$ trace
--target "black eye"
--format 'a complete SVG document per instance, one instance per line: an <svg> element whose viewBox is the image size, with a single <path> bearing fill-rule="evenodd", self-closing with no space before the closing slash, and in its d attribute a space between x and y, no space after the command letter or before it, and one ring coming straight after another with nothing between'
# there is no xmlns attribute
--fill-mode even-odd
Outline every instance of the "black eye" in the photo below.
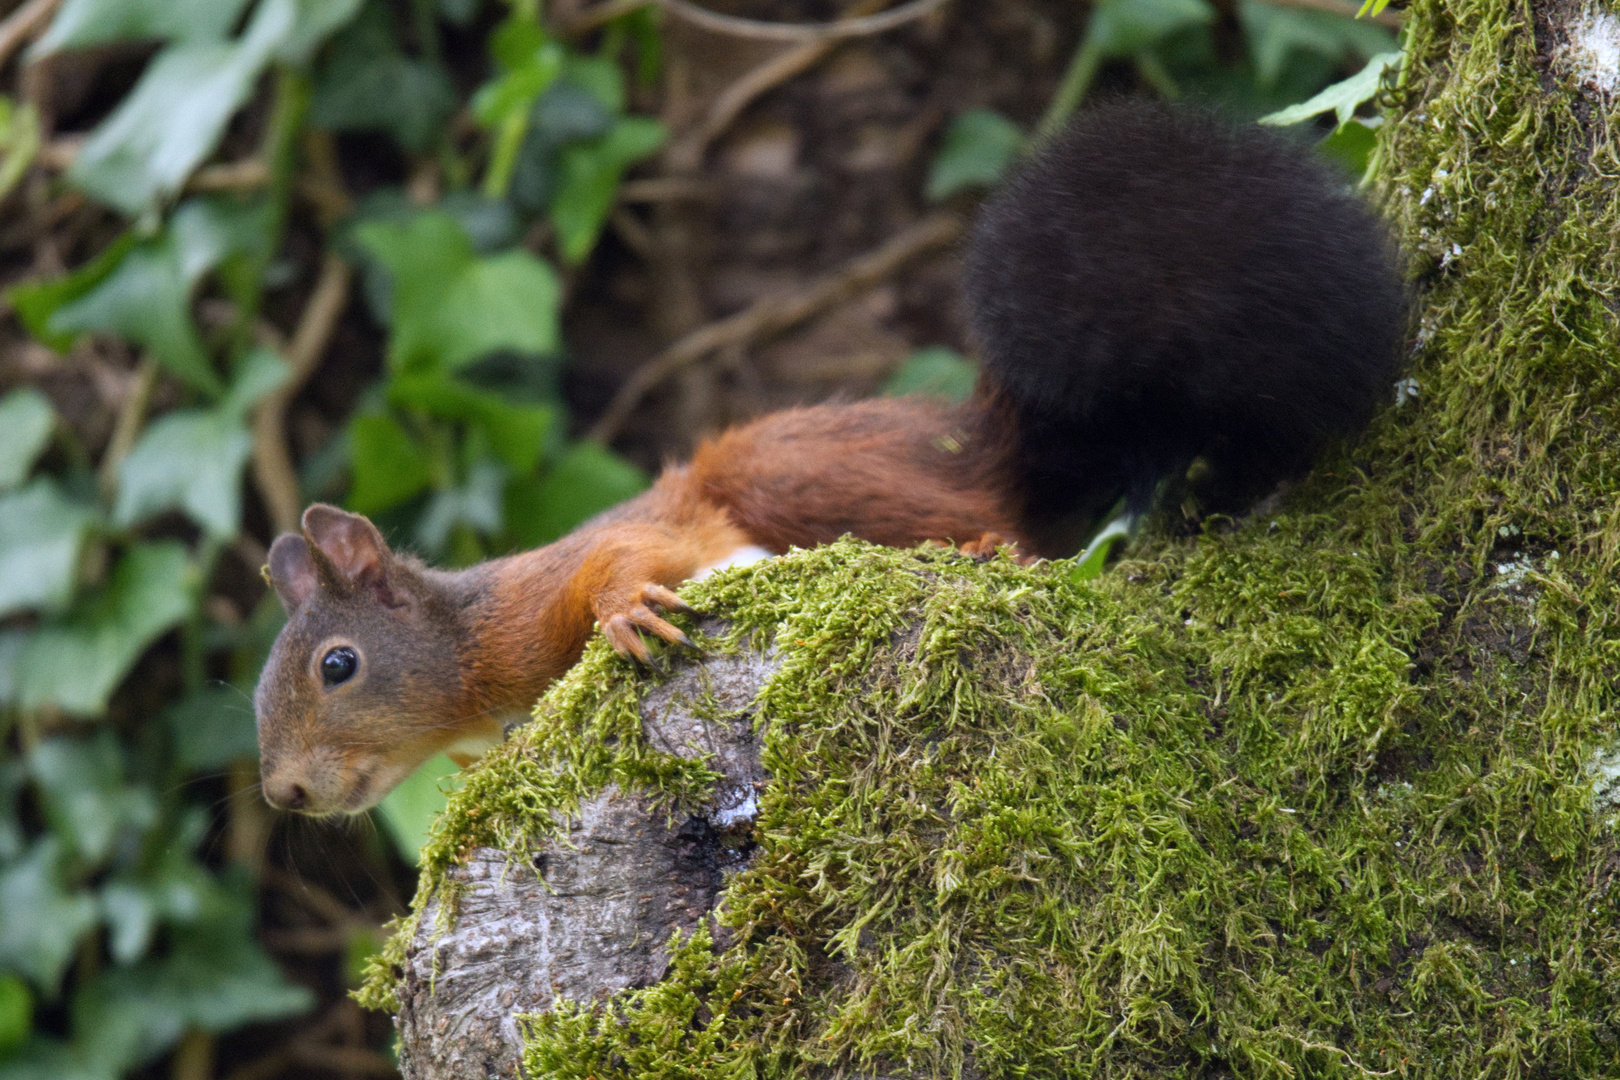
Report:
<svg viewBox="0 0 1620 1080"><path fill-rule="evenodd" d="M328 686L334 686L343 683L352 677L358 667L358 659L354 649L344 646L330 649L321 660L321 669L324 682Z"/></svg>

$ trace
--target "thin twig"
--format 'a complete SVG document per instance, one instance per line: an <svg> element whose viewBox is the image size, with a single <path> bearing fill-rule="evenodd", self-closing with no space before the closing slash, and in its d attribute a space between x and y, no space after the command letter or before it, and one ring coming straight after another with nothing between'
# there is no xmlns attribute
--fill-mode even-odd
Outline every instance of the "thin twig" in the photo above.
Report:
<svg viewBox="0 0 1620 1080"><path fill-rule="evenodd" d="M0 65L4 65L18 49L36 35L55 12L62 0L31 0L10 14L0 25Z"/></svg>
<svg viewBox="0 0 1620 1080"><path fill-rule="evenodd" d="M108 446L104 452L98 472L98 483L103 494L109 497L117 490L119 467L134 445L144 421L157 380L159 364L150 354L145 354L139 362L120 410Z"/></svg>
<svg viewBox="0 0 1620 1080"><path fill-rule="evenodd" d="M801 43L872 35L888 31L924 17L943 6L949 0L913 0L890 12L817 24L793 24L747 19L718 13L687 0L656 0L659 6L671 14L712 32L734 37Z"/></svg>
<svg viewBox="0 0 1620 1080"><path fill-rule="evenodd" d="M253 457L255 482L277 532L296 530L302 508L302 494L285 435L286 409L318 365L349 298L352 270L347 262L335 254L326 255L321 273L284 356L292 370L287 380L260 403L253 421Z"/></svg>
<svg viewBox="0 0 1620 1080"><path fill-rule="evenodd" d="M671 176L625 181L619 187L617 198L622 203L700 202L714 200L718 194L714 185L707 181L695 178Z"/></svg>
<svg viewBox="0 0 1620 1080"><path fill-rule="evenodd" d="M688 334L637 370L618 392L587 437L603 445L613 439L645 395L664 380L718 350L786 329L887 278L905 263L923 253L954 243L962 235L963 223L955 214L940 212L919 221L874 250L856 258L835 273L788 297L762 299L738 314L711 323Z"/></svg>
<svg viewBox="0 0 1620 1080"><path fill-rule="evenodd" d="M676 139L665 152L665 162L671 173L697 173L710 145L724 133L748 106L769 91L809 69L833 51L839 43L839 39L825 38L802 44L751 69L733 82L714 99L702 121ZM868 13L882 9L887 0L862 0L851 9L852 17L842 22L860 22Z"/></svg>

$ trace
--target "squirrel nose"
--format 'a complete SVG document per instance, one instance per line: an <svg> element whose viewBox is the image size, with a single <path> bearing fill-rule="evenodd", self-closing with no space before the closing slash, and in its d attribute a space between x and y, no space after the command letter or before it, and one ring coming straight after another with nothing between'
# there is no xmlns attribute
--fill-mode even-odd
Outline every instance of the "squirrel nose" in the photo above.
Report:
<svg viewBox="0 0 1620 1080"><path fill-rule="evenodd" d="M295 783L267 783L263 786L266 798L271 805L281 809L296 810L304 809L308 802L308 793L302 785Z"/></svg>

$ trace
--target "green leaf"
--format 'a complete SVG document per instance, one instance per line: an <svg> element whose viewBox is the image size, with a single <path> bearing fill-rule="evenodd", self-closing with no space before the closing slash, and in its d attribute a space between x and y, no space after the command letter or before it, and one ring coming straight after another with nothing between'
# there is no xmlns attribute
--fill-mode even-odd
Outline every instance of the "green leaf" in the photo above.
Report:
<svg viewBox="0 0 1620 1080"><path fill-rule="evenodd" d="M209 871L190 854L209 831L208 811L194 805L162 833L164 842L161 852L145 860L133 871L109 880L100 891L101 908L109 930L109 947L115 961L122 964L132 963L147 951L159 923L182 924L196 921L219 892L219 886Z"/></svg>
<svg viewBox="0 0 1620 1080"><path fill-rule="evenodd" d="M1318 144L1318 151L1343 165L1353 177L1358 179L1365 175L1376 146L1376 127L1357 119L1353 119L1341 125Z"/></svg>
<svg viewBox="0 0 1620 1080"><path fill-rule="evenodd" d="M659 121L643 117L628 117L618 120L606 135L595 141L568 147L563 153L559 173L559 188L551 208L551 220L558 233L558 249L567 263L578 264L591 252L612 208L623 173L631 165L654 153L666 140L667 130Z"/></svg>
<svg viewBox="0 0 1620 1080"><path fill-rule="evenodd" d="M550 542L562 536L590 518L645 490L649 483L646 473L612 452L594 443L583 442L573 445L541 479L514 482L507 493L506 519L514 542L529 548Z"/></svg>
<svg viewBox="0 0 1620 1080"><path fill-rule="evenodd" d="M190 293L199 279L231 254L262 255L267 231L264 206L246 206L220 199L194 199L181 206L162 236L133 249L96 284L54 310L45 321L47 334L68 336L75 332L100 331L116 334L147 348L175 375L212 396L223 389L190 316Z"/></svg>
<svg viewBox="0 0 1620 1080"><path fill-rule="evenodd" d="M67 890L61 876L61 840L48 834L37 841L26 856L0 870L0 967L27 977L48 996L55 993L62 974L75 951L79 938L97 924L98 906L91 894Z"/></svg>
<svg viewBox="0 0 1620 1080"><path fill-rule="evenodd" d="M17 665L21 707L32 709L53 705L80 716L97 716L105 711L109 695L147 646L160 635L190 615L195 602L195 572L182 545L175 541L134 545L119 562L107 587L81 600L63 620L40 627L30 638Z"/></svg>
<svg viewBox="0 0 1620 1080"><path fill-rule="evenodd" d="M11 975L0 974L0 1061L6 1059L27 1041L32 1029L33 1013L33 999L25 982Z"/></svg>
<svg viewBox="0 0 1620 1080"><path fill-rule="evenodd" d="M241 39L233 42L189 42L169 46L152 61L133 90L89 138L68 172L68 180L82 190L134 218L177 193L191 173L214 149L230 117L249 96L263 67L292 33L299 6L294 0L262 0Z"/></svg>
<svg viewBox="0 0 1620 1080"><path fill-rule="evenodd" d="M42 741L28 754L27 766L42 795L43 806L53 834L70 840L77 855L89 864L102 862L123 829L144 830L156 819L157 807L148 789L125 784L123 756L113 732L104 729L89 739L58 737Z"/></svg>
<svg viewBox="0 0 1620 1080"><path fill-rule="evenodd" d="M974 110L956 116L946 134L941 149L932 166L926 192L929 200L940 201L962 190L975 187L994 187L1024 147L1025 136L1016 124L993 110Z"/></svg>
<svg viewBox="0 0 1620 1080"><path fill-rule="evenodd" d="M399 371L457 368L501 349L543 355L559 348L557 314L562 289L553 269L525 251L512 251L480 260L474 253L467 233L455 219L442 212L427 212L408 222L373 221L357 228L356 241L393 274L393 328L389 348L390 363Z"/></svg>
<svg viewBox="0 0 1620 1080"><path fill-rule="evenodd" d="M1404 59L1403 52L1393 51L1377 54L1356 74L1326 88L1305 102L1291 106L1263 117L1258 121L1263 124L1284 126L1310 119L1324 112L1334 111L1340 125L1348 123L1360 105L1378 93L1386 71L1398 70Z"/></svg>
<svg viewBox="0 0 1620 1080"><path fill-rule="evenodd" d="M372 2L333 43L313 96L310 117L312 125L336 131L387 131L405 148L418 153L428 148L456 104L455 88L442 66L406 56L399 48L388 7Z"/></svg>
<svg viewBox="0 0 1620 1080"><path fill-rule="evenodd" d="M349 428L350 453L352 465L352 485L347 502L349 509L359 513L372 514L397 506L415 496L428 486L432 478L429 461L424 451L415 443L394 418L385 414L374 413L356 416Z"/></svg>
<svg viewBox="0 0 1620 1080"><path fill-rule="evenodd" d="M203 919L174 929L169 955L105 972L76 993L72 1008L75 1044L89 1060L112 1063L122 1070L145 1064L172 1046L187 1029L221 1032L249 1022L271 1020L307 1012L315 1002L308 989L288 984L275 963L251 940L251 894L237 896L218 888Z"/></svg>
<svg viewBox="0 0 1620 1080"><path fill-rule="evenodd" d="M0 151L4 155L0 162L0 199L9 194L25 174L38 152L42 139L39 112L31 102L17 105L8 97L0 96Z"/></svg>
<svg viewBox="0 0 1620 1080"><path fill-rule="evenodd" d="M918 350L908 357L884 387L884 395L891 396L918 394L947 398L959 402L965 400L971 393L977 379L978 369L974 363L953 350L945 347L936 346Z"/></svg>
<svg viewBox="0 0 1620 1080"><path fill-rule="evenodd" d="M26 479L35 461L46 446L55 427L55 414L48 398L36 389L25 387L13 391L0 400L0 493L14 488ZM4 534L4 526L0 524L0 535Z"/></svg>
<svg viewBox="0 0 1620 1080"><path fill-rule="evenodd" d="M285 62L300 67L305 65L314 51L326 38L349 22L361 9L361 0L296 0L296 14L290 29L277 46L277 56Z"/></svg>
<svg viewBox="0 0 1620 1080"><path fill-rule="evenodd" d="M43 476L23 490L0 497L0 617L33 608L56 610L66 607L72 596L82 544L97 517L91 508L65 498L52 480Z"/></svg>
<svg viewBox="0 0 1620 1080"><path fill-rule="evenodd" d="M108 1063L88 1061L84 1056L58 1039L35 1034L15 1057L0 1063L0 1080L118 1080L118 1070Z"/></svg>
<svg viewBox="0 0 1620 1080"><path fill-rule="evenodd" d="M248 0L65 0L46 33L32 49L31 56L40 57L56 51L124 41L156 40L190 42L214 42L224 40L235 25Z"/></svg>
<svg viewBox="0 0 1620 1080"><path fill-rule="evenodd" d="M119 485L114 517L124 527L171 508L181 508L211 535L222 540L234 535L241 521L241 472L252 450L252 438L245 425L245 415L255 403L286 380L289 368L275 353L258 348L245 356L236 381L217 408L173 411L151 424L118 468Z"/></svg>
<svg viewBox="0 0 1620 1080"><path fill-rule="evenodd" d="M251 701L237 688L226 685L215 685L203 689L165 709L163 716L174 741L176 766L188 772L205 772L220 769L236 761L257 758L258 750L254 713Z"/></svg>
<svg viewBox="0 0 1620 1080"><path fill-rule="evenodd" d="M1206 0L1104 0L1095 7L1087 36L1088 44L1106 57L1132 57L1152 47L1168 36L1182 30L1211 23L1216 19L1216 11Z"/></svg>
<svg viewBox="0 0 1620 1080"><path fill-rule="evenodd" d="M447 792L461 787L460 770L449 758L441 754L424 764L402 782L379 804L378 813L401 856L413 864L417 863L421 847L425 844L434 821L447 805Z"/></svg>
<svg viewBox="0 0 1620 1080"><path fill-rule="evenodd" d="M1100 576L1114 547L1129 536L1135 520L1127 515L1112 520L1092 537L1086 549L1074 557L1071 578L1077 582L1088 581Z"/></svg>
<svg viewBox="0 0 1620 1080"><path fill-rule="evenodd" d="M1290 53L1296 50L1310 52L1337 63L1350 54L1366 58L1391 50L1395 45L1394 35L1383 27L1332 12L1298 8L1287 8L1259 0L1239 0L1238 13L1254 59L1260 83L1264 88L1274 86Z"/></svg>
<svg viewBox="0 0 1620 1080"><path fill-rule="evenodd" d="M6 294L30 334L57 352L65 352L72 346L75 335L71 332L53 332L47 327L51 316L61 307L90 292L118 267L138 240L133 232L126 232L81 268L63 277L48 281L25 283L8 290Z"/></svg>
<svg viewBox="0 0 1620 1080"><path fill-rule="evenodd" d="M447 550L453 530L458 526L465 526L486 536L498 534L503 526L503 501L507 471L496 462L485 460L472 465L464 483L458 487L435 492L417 523L416 540L428 552L439 556Z"/></svg>
<svg viewBox="0 0 1620 1080"><path fill-rule="evenodd" d="M389 389L389 401L402 408L415 409L437 417L467 421L476 424L484 431L492 449L513 472L520 475L533 471L555 420L554 410L544 406L522 406L512 404L491 393L477 389L445 376L430 373L421 375L401 375L392 380Z"/></svg>

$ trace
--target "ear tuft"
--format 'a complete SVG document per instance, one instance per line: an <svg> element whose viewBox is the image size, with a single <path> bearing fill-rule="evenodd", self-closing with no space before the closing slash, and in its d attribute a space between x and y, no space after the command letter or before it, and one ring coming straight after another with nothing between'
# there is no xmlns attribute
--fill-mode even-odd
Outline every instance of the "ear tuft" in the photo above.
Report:
<svg viewBox="0 0 1620 1080"><path fill-rule="evenodd" d="M292 615L318 587L318 575L309 546L304 537L291 533L284 533L275 540L269 552L265 576L277 594L287 614Z"/></svg>
<svg viewBox="0 0 1620 1080"><path fill-rule="evenodd" d="M302 521L305 536L337 573L350 584L371 589L385 605L397 608L403 601L390 582L394 558L381 534L367 518L324 504L314 504L305 511Z"/></svg>

